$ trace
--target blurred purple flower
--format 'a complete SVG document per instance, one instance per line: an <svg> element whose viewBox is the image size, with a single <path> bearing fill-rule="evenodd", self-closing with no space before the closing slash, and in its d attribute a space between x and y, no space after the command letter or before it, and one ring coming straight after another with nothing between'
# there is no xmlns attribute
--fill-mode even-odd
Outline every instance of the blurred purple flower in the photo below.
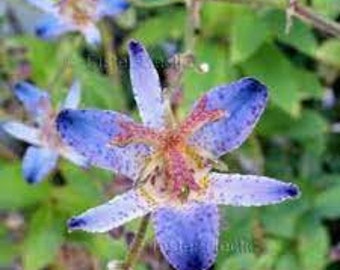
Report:
<svg viewBox="0 0 340 270"><path fill-rule="evenodd" d="M216 173L211 172L219 157L239 147L251 132L264 109L267 101L267 88L256 80L251 78L245 78L231 84L217 87L207 93L196 103L188 117L180 124L172 116L168 101L163 98L158 75L144 47L135 40L129 43L130 73L135 97L144 125L137 123L128 117L117 112L92 109L86 110L63 110L57 118L57 128L63 140L88 159L94 165L112 170L135 180L135 188L114 198L107 203L89 210L84 213L69 220L69 230L82 230L90 232L106 232L133 219L152 213L157 240L166 259L178 270L200 270L209 268L214 262L217 250L219 223L218 204L240 206L258 206L277 203L299 196L299 189L295 185L260 176Z"/></svg>
<svg viewBox="0 0 340 270"><path fill-rule="evenodd" d="M121 13L127 9L129 5L126 0L59 0L57 3L52 0L25 0L48 14L45 17L36 27L36 33L40 38L50 40L48 39L53 39L67 32L79 31L84 35L88 43L93 44L97 44L101 42L100 33L95 23L105 16L115 16Z"/></svg>
<svg viewBox="0 0 340 270"><path fill-rule="evenodd" d="M56 168L59 155L60 155L80 166L85 167L89 164L85 158L72 150L61 141L55 126L55 120L57 113L53 110L48 93L42 91L29 83L21 82L14 85L14 91L17 97L23 104L34 120L35 127L26 125L20 122L10 121L4 124L3 129L16 138L31 144L28 148L23 158L23 173L24 177L28 183L37 183L41 181L52 171ZM63 105L63 108L76 108L80 100L80 87L79 82L74 82Z"/></svg>

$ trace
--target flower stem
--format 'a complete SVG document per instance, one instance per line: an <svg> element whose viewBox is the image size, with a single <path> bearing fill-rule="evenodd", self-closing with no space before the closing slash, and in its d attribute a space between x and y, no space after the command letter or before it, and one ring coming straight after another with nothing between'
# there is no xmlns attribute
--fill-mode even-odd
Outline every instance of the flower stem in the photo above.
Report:
<svg viewBox="0 0 340 270"><path fill-rule="evenodd" d="M197 36L200 31L200 12L202 4L201 0L186 0L187 14L186 28L185 41L185 52L188 53L193 53L195 46Z"/></svg>
<svg viewBox="0 0 340 270"><path fill-rule="evenodd" d="M258 6L269 6L280 9L286 9L288 8L291 15L297 17L301 20L311 24L317 29L325 33L338 37L340 37L340 24L326 18L316 13L311 9L299 3L295 0L291 0L288 6L282 2L269 1L263 0L210 0L216 2L225 2L239 4L246 4Z"/></svg>
<svg viewBox="0 0 340 270"><path fill-rule="evenodd" d="M314 13L311 9L297 3L297 1L292 1L293 4L291 8L292 10L292 15L293 15L304 21L313 25L313 26L321 31L334 36L339 37L340 37L340 24L333 21L327 19L318 14Z"/></svg>
<svg viewBox="0 0 340 270"><path fill-rule="evenodd" d="M117 85L120 85L120 77L119 70L117 64L117 60L116 49L114 43L114 38L113 31L112 27L108 21L104 21L102 25L103 45L104 46L105 62L107 68L107 72L110 78L111 78L115 81Z"/></svg>
<svg viewBox="0 0 340 270"><path fill-rule="evenodd" d="M64 59L62 59L62 62L60 66L57 70L51 81L48 84L48 90L49 88L52 93L52 91L58 82L58 80L62 78L68 69L67 68L70 63L72 56L74 53L74 51L78 50L80 46L82 41L82 37L78 35L79 36L75 37L71 45L68 46L67 50L64 55Z"/></svg>
<svg viewBox="0 0 340 270"><path fill-rule="evenodd" d="M145 236L150 219L150 214L149 214L144 217L143 218L140 225L138 230L137 235L136 235L131 248L128 254L123 267L124 270L132 270L138 259L142 248Z"/></svg>

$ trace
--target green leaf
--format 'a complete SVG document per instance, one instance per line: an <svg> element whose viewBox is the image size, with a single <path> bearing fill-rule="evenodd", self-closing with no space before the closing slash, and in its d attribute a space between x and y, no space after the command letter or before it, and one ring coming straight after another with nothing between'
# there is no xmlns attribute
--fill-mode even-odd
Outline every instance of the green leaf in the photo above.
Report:
<svg viewBox="0 0 340 270"><path fill-rule="evenodd" d="M34 213L31 219L27 236L24 244L23 257L24 270L38 270L52 262L57 254L59 248L63 242L66 224L66 221L58 215L50 205L44 205Z"/></svg>
<svg viewBox="0 0 340 270"><path fill-rule="evenodd" d="M313 9L314 9L326 16L328 16L332 18L336 18L338 15L340 11L340 0L313 0L312 3Z"/></svg>
<svg viewBox="0 0 340 270"><path fill-rule="evenodd" d="M280 256L280 257L277 262L275 270L285 270L289 269L290 270L297 270L301 269L298 263L297 259L295 255L292 251L290 253L289 251Z"/></svg>
<svg viewBox="0 0 340 270"><path fill-rule="evenodd" d="M254 269L258 270L267 269L273 269L274 266L280 254L285 247L284 243L285 242L279 239L273 239L269 238L271 239L267 239L263 242L265 243L264 251L260 256L256 262Z"/></svg>
<svg viewBox="0 0 340 270"><path fill-rule="evenodd" d="M151 18L140 24L136 30L131 33L131 38L139 40L146 46L152 45L163 42L168 39L172 39L175 40L182 37L184 34L184 30L183 25L185 25L185 12L182 10L176 10L170 9L165 12L155 17Z"/></svg>
<svg viewBox="0 0 340 270"><path fill-rule="evenodd" d="M254 76L265 83L269 88L270 94L270 98L274 104L278 106L291 115L298 115L300 110L300 101L301 95L299 92L299 82L294 78L294 74L296 71L294 67L289 61L281 52L279 49L272 45L264 45L259 49L255 55L242 65L242 67L246 74L250 76Z"/></svg>
<svg viewBox="0 0 340 270"><path fill-rule="evenodd" d="M295 79L299 82L299 90L301 97L301 99L308 99L313 98L322 99L324 93L324 89L316 73L315 72L311 72L303 69L296 69Z"/></svg>
<svg viewBox="0 0 340 270"><path fill-rule="evenodd" d="M301 214L305 211L308 206L305 201L301 200L295 200L284 204L276 205L270 206L272 207L264 208L260 213L260 217L266 232L279 236L287 238L294 238L296 231L296 225ZM279 222L280 226L278 226L278 216L279 218Z"/></svg>
<svg viewBox="0 0 340 270"><path fill-rule="evenodd" d="M339 69L340 69L340 41L337 39L330 39L326 41L318 48L316 52L316 56L320 61L333 66Z"/></svg>
<svg viewBox="0 0 340 270"><path fill-rule="evenodd" d="M225 258L225 259L222 263L218 264L217 269L222 269L220 270L229 269L236 270L253 269L253 266L256 261L256 259L255 255L250 253L251 254L236 254L233 256Z"/></svg>
<svg viewBox="0 0 340 270"><path fill-rule="evenodd" d="M266 23L252 10L248 8L246 9L244 8L238 12L235 16L231 26L231 44L230 48L231 52L230 55L232 63L239 63L247 59L254 54L269 37L269 30Z"/></svg>
<svg viewBox="0 0 340 270"><path fill-rule="evenodd" d="M128 250L128 248L125 242L124 238L117 240L113 239L108 235L95 235L90 238L87 244L92 253L103 261L105 261L105 264L112 260L123 260L126 258L126 254Z"/></svg>
<svg viewBox="0 0 340 270"><path fill-rule="evenodd" d="M339 218L340 216L340 195L339 197L340 191L340 186L339 184L337 185L333 185L324 191L323 191L317 195L315 202L315 211L320 215L323 217L328 218ZM340 176L338 180L340 181Z"/></svg>
<svg viewBox="0 0 340 270"><path fill-rule="evenodd" d="M96 206L104 201L101 186L93 179L95 175L93 170L85 172L74 166L70 164L64 163L62 169L62 171L67 181L67 185L56 188L53 191L53 197L57 202L57 207L63 212L69 215L73 215L80 212L85 210L88 208Z"/></svg>
<svg viewBox="0 0 340 270"><path fill-rule="evenodd" d="M325 134L329 129L328 123L327 122L318 112L310 110L306 110L302 111L301 116L295 121L290 126L286 133L289 137L296 139L302 140L319 136L320 135Z"/></svg>
<svg viewBox="0 0 340 270"><path fill-rule="evenodd" d="M28 51L28 60L31 65L32 75L32 79L40 85L47 86L48 84L54 76L60 61L64 59L59 58L60 54L58 52L58 46L56 43L48 42L35 38L31 36L19 36L13 39L14 44L25 46Z"/></svg>
<svg viewBox="0 0 340 270"><path fill-rule="evenodd" d="M230 3L226 2L217 2L205 1L202 11L202 21L205 23L202 23L202 31L205 37L216 37L223 38L227 35L229 36L235 11L237 8L236 6Z"/></svg>
<svg viewBox="0 0 340 270"><path fill-rule="evenodd" d="M286 113L278 108L270 106L264 114L259 124L258 131L263 136L269 137L277 135L283 136L287 136L293 139L299 140L302 142L306 142L306 140L316 139L320 140L320 136L324 136L329 130L329 125L327 121L317 112L313 110L303 110L298 118L294 118L290 116Z"/></svg>
<svg viewBox="0 0 340 270"><path fill-rule="evenodd" d="M327 232L325 228L313 217L305 217L301 229L298 239L298 253L301 264L300 269L323 270L327 262L329 241Z"/></svg>
<svg viewBox="0 0 340 270"><path fill-rule="evenodd" d="M313 33L312 29L308 25L304 23L299 20L295 19L289 33L286 33L286 15L284 11L274 10L270 10L265 14L264 18L268 24L271 28L272 35L277 37L279 41L289 46L290 46L303 53L310 56L313 56L318 46L316 38Z"/></svg>
<svg viewBox="0 0 340 270"><path fill-rule="evenodd" d="M117 85L117 84L110 79L99 72L98 67L91 62L92 61L90 57L86 60L82 58L75 53L70 61L71 66L72 65L75 77L80 80L82 89L82 103L86 104L87 107L100 107L106 109L123 110L125 103L124 96L121 89Z"/></svg>
<svg viewBox="0 0 340 270"><path fill-rule="evenodd" d="M22 171L21 164L17 163L13 163L11 164L7 164L1 165L0 176L0 190L5 191L1 193L0 200L0 209L14 210L15 209L31 206L47 198L49 194L51 186L46 181L38 185L33 186L26 183L22 176Z"/></svg>
<svg viewBox="0 0 340 270"><path fill-rule="evenodd" d="M14 243L13 239L11 239L10 234L11 232L4 226L0 225L0 269L9 269L14 260L18 253L18 248Z"/></svg>
<svg viewBox="0 0 340 270"><path fill-rule="evenodd" d="M235 68L228 62L228 53L225 46L221 45L217 43L209 42L199 42L196 51L196 58L199 63L207 63L210 69L208 73L200 73L193 69L187 70L184 76L184 97L185 101L184 108L188 110L199 97L210 89L219 85L225 84L237 78L237 72ZM210 57L213 55L215 57Z"/></svg>

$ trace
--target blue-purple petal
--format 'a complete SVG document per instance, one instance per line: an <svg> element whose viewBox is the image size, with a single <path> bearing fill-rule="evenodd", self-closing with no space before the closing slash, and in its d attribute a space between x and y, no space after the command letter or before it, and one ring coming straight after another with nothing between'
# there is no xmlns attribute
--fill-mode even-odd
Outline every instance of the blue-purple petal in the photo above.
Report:
<svg viewBox="0 0 340 270"><path fill-rule="evenodd" d="M295 184L280 181L270 178L262 176L250 175L228 174L213 173L209 176L210 184L204 200L209 203L238 206L258 206L276 204L288 200L297 198L300 194L299 188Z"/></svg>
<svg viewBox="0 0 340 270"><path fill-rule="evenodd" d="M26 0L26 2L45 12L52 13L54 13L56 9L55 4L55 2L51 0Z"/></svg>
<svg viewBox="0 0 340 270"><path fill-rule="evenodd" d="M190 203L182 209L178 209L170 207L160 209L155 212L153 218L155 225L156 238L163 254L170 264L177 270L204 270L209 268L213 263L215 259L218 245L219 219L218 209L216 205L194 203Z"/></svg>
<svg viewBox="0 0 340 270"><path fill-rule="evenodd" d="M127 10L130 5L127 0L99 0L97 14L98 12L98 17L109 16L114 16L118 15L126 10Z"/></svg>
<svg viewBox="0 0 340 270"><path fill-rule="evenodd" d="M158 74L145 48L139 42L132 40L129 44L130 73L131 81L135 99L138 106L140 115L145 125L150 127L161 128L165 126L165 121L166 105L164 101Z"/></svg>
<svg viewBox="0 0 340 270"><path fill-rule="evenodd" d="M50 16L46 16L36 25L35 30L35 32L36 36L42 39L47 40L52 40L67 32L75 30L75 29L72 25L67 23L63 20L57 16L49 15Z"/></svg>
<svg viewBox="0 0 340 270"><path fill-rule="evenodd" d="M217 109L226 111L226 116L216 122L208 124L195 133L191 138L191 142L195 145L208 151L218 157L239 147L247 138L252 131L264 110L268 97L267 87L255 79L251 78L244 78L240 80L228 85L217 87L212 90L205 95L208 100L208 110L215 110Z"/></svg>
<svg viewBox="0 0 340 270"><path fill-rule="evenodd" d="M28 183L33 184L41 182L45 178L56 168L58 159L58 154L50 149L30 146L27 150L24 156L23 161L23 174L25 179Z"/></svg>
<svg viewBox="0 0 340 270"><path fill-rule="evenodd" d="M81 97L81 91L80 82L78 81L74 81L71 86L68 93L63 105L63 108L67 109L76 109L79 105Z"/></svg>
<svg viewBox="0 0 340 270"><path fill-rule="evenodd" d="M139 194L138 190L131 190L123 194L117 196L111 200L97 207L90 209L78 216L71 218L68 222L68 226L69 230L81 230L89 232L105 232L122 225L136 218L142 217L152 211L153 207L143 196Z"/></svg>
<svg viewBox="0 0 340 270"><path fill-rule="evenodd" d="M12 136L18 139L34 145L41 145L42 143L40 139L40 130L36 128L28 126L19 122L10 121L12 122L8 122L3 125L3 129Z"/></svg>
<svg viewBox="0 0 340 270"><path fill-rule="evenodd" d="M146 158L150 152L150 148L143 144L130 144L124 147L113 146L109 143L123 131L118 122L125 121L133 121L127 117L118 113L110 111L104 111L93 109L88 110L63 110L58 116L56 121L58 131L63 141L71 147L89 160L90 164L117 172L133 179L138 179L144 164Z"/></svg>
<svg viewBox="0 0 340 270"><path fill-rule="evenodd" d="M94 46L100 44L101 42L101 35L99 29L93 24L91 24L81 30L85 37L87 43Z"/></svg>
<svg viewBox="0 0 340 270"><path fill-rule="evenodd" d="M51 108L50 100L48 92L43 91L29 83L25 82L19 82L14 85L13 89L16 96L23 104L25 108L33 117L38 118L42 116L47 114Z"/></svg>

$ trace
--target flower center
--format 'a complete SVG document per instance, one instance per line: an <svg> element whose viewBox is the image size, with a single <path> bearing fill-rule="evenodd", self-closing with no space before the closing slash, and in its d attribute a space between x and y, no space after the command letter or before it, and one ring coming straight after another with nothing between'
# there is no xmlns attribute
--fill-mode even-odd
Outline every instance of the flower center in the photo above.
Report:
<svg viewBox="0 0 340 270"><path fill-rule="evenodd" d="M204 178L211 168L210 160L198 149L189 143L189 139L194 133L205 125L218 120L225 116L224 110L208 110L207 105L207 100L204 96L198 104L193 112L180 124L173 128L160 130L156 130L133 122L121 121L119 124L122 129L121 133L113 139L110 143L115 146L124 146L131 143L142 143L148 145L154 150L148 161L141 177L141 181L145 181L150 183L156 188L164 194L179 199L180 201L187 200L191 193L199 192L205 186L200 184L203 177Z"/></svg>
<svg viewBox="0 0 340 270"><path fill-rule="evenodd" d="M59 12L64 18L80 27L84 26L88 24L93 20L95 15L94 13L96 6L98 0L61 0L58 4L59 8Z"/></svg>

